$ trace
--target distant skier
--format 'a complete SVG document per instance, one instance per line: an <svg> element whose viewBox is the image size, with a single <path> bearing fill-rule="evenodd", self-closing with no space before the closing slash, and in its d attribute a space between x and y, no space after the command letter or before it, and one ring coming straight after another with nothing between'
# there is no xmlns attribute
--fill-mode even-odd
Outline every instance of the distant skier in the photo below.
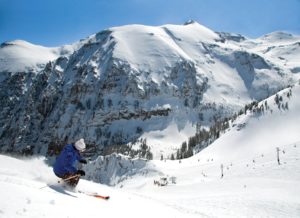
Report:
<svg viewBox="0 0 300 218"><path fill-rule="evenodd" d="M56 176L63 179L70 187L76 187L79 181L80 177L81 176L85 176L85 171L81 170L78 170L75 166L76 162L78 161L81 163L86 164L87 162L81 155L80 153L84 151L86 147L85 142L84 144L84 139L80 139L73 144L69 144L65 145L65 146L60 154L57 158L53 168L53 170Z"/></svg>
<svg viewBox="0 0 300 218"><path fill-rule="evenodd" d="M223 172L224 167L222 163L220 167L221 169L221 178L225 177L224 176L224 172L223 174L224 170Z"/></svg>

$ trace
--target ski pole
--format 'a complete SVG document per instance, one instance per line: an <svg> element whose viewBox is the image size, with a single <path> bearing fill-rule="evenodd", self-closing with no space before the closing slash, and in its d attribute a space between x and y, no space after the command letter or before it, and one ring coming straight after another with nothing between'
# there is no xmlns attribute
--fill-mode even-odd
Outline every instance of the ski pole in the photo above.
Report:
<svg viewBox="0 0 300 218"><path fill-rule="evenodd" d="M42 187L39 189L43 189L49 186L47 185Z"/></svg>
<svg viewBox="0 0 300 218"><path fill-rule="evenodd" d="M76 174L66 179L60 179L63 181L67 181L74 178L79 177L80 177L80 174ZM47 185L42 187L39 189L43 189L49 186ZM62 182L60 180L59 179L58 183Z"/></svg>
<svg viewBox="0 0 300 218"><path fill-rule="evenodd" d="M58 183L62 182L61 181L61 180L65 182L66 181L70 180L74 178L82 176L80 174L76 174L68 178L59 180Z"/></svg>

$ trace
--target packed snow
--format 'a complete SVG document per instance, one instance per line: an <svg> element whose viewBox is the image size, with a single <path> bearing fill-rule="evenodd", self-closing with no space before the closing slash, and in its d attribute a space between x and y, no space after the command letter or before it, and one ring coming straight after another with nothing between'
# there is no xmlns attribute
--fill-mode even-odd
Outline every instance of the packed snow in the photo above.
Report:
<svg viewBox="0 0 300 218"><path fill-rule="evenodd" d="M180 217L176 209L171 208L167 208L156 202L137 196L134 194L125 192L83 180L80 181L78 188L84 191L97 192L104 195L111 195L109 201L92 197L75 191L67 191L63 189L61 185L57 183L57 179L53 174L51 168L45 164L43 158L39 158L28 160L20 160L1 155L0 157L1 163L0 171L1 195L0 217L10 218L11 217L100 217L112 217L125 216L140 217L142 213L144 217L150 217L154 216L159 217L162 213L176 217ZM151 213L144 213L149 210Z"/></svg>
<svg viewBox="0 0 300 218"><path fill-rule="evenodd" d="M96 183L82 179L77 188L73 191L63 189L43 157L25 158L16 158L0 155L0 186L1 194L0 217L126 217L255 217L300 217L300 138L299 134L300 86L297 85L277 93L282 97L282 103L288 102L288 109L279 109L274 100L274 95L259 104L267 104L270 108L262 114L247 113L237 118L232 124L231 128L216 141L201 152L188 159L178 160L156 160L143 163L143 171L137 171L114 186ZM111 197L108 201L91 197L77 191L97 192ZM85 167L92 169L93 161ZM118 176L112 172L111 176ZM97 165L94 169L97 172Z"/></svg>

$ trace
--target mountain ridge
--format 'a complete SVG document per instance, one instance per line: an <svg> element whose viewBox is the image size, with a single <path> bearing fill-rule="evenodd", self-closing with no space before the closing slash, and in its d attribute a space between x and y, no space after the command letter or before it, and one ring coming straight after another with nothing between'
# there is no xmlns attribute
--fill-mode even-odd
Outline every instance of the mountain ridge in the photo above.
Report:
<svg viewBox="0 0 300 218"><path fill-rule="evenodd" d="M181 142L175 144L167 139L168 129L173 129L178 134L185 132L181 139L191 137L195 133L197 122L206 127L211 126L215 120L232 114L254 100L261 100L296 82L299 77L298 73L299 64L296 60L298 56L299 40L295 35L284 39L284 45L279 42L265 43L248 39L238 34L220 33L215 32L195 22L185 25L166 25L155 27L140 25L131 25L110 28L95 34L68 47L67 52L55 59L47 61L44 66L27 71L10 72L1 67L0 79L1 83L0 98L2 104L0 122L1 151L21 151L28 147L34 153L49 154L49 148L58 147L67 142L71 142L79 137L84 137L90 147L95 147L96 156L107 146L127 144L145 138L157 159L162 154L169 154L179 147ZM0 57L6 57L1 44ZM285 46L285 52L280 52L281 46Z"/></svg>

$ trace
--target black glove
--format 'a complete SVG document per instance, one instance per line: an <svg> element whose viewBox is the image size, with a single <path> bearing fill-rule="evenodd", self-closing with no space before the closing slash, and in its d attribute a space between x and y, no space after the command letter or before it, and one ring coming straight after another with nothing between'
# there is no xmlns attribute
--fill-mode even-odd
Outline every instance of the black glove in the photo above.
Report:
<svg viewBox="0 0 300 218"><path fill-rule="evenodd" d="M83 164L87 164L87 161L85 159L81 159L79 162Z"/></svg>
<svg viewBox="0 0 300 218"><path fill-rule="evenodd" d="M81 170L77 170L77 174L79 174L81 176L85 176L85 171Z"/></svg>

